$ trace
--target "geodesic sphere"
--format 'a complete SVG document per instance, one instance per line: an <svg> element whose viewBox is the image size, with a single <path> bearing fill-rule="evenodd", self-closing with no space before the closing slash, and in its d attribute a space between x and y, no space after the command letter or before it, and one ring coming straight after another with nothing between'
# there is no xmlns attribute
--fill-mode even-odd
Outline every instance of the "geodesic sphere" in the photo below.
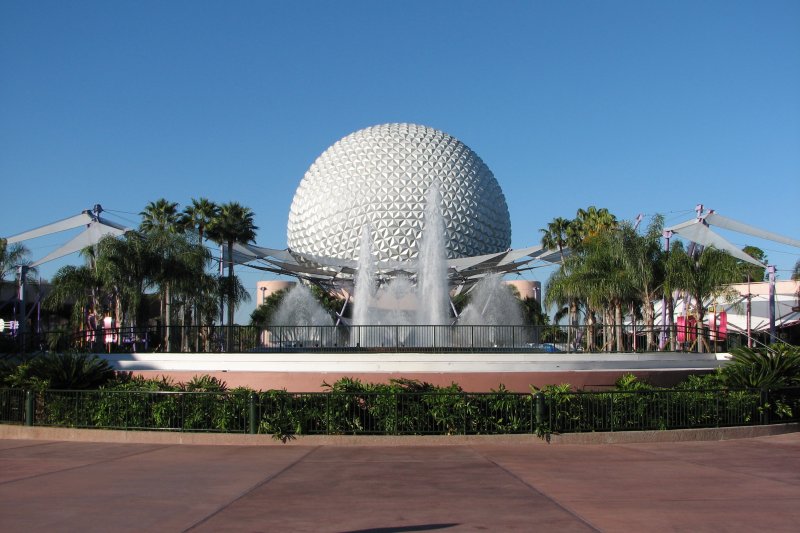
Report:
<svg viewBox="0 0 800 533"><path fill-rule="evenodd" d="M344 137L322 153L306 172L296 191L289 214L287 237L289 249L307 254L353 260L358 259L362 229L366 223L371 226L374 254L378 260L407 261L416 258L423 227L426 194L434 183L439 189L448 258L466 257L504 251L510 247L511 233L509 213L503 193L491 171L475 152L454 137L432 128L411 124L384 124L363 129Z"/></svg>

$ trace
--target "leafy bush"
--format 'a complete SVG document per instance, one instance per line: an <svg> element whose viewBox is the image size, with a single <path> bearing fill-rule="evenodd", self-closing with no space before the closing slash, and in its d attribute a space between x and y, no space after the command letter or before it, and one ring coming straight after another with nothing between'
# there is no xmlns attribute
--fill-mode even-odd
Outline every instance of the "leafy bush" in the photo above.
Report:
<svg viewBox="0 0 800 533"><path fill-rule="evenodd" d="M296 408L293 404L293 397L285 390L269 390L258 395L258 400L260 412L260 422L258 432L272 434L274 438L280 439L284 442L294 438L295 434L303 433L303 428L300 417L302 410Z"/></svg>
<svg viewBox="0 0 800 533"><path fill-rule="evenodd" d="M49 365L31 360L5 370L4 381L30 387L37 384L36 424L78 427L243 432L250 426L250 405L256 408L256 429L285 441L299 434L466 434L536 433L541 436L562 432L636 430L739 425L768 421L777 417L787 420L800 410L800 388L761 393L753 389L739 390L720 387L731 382L723 372L687 378L677 389L656 389L629 374L620 377L614 390L603 392L574 392L568 384L552 385L524 394L513 393L502 386L488 393L466 393L456 383L443 387L409 379L394 380L387 384L376 384L345 378L326 386L326 393L298 394L279 389L259 393L244 387L228 390L226 383L210 376L196 376L186 383L176 384L166 378L146 379L121 373L95 391L59 390L45 387L56 373ZM80 370L82 358L72 356L68 365L62 358L56 366L66 377L76 375L89 382ZM538 395L544 400L544 418L537 420ZM8 403L18 410L20 400L9 397ZM47 382L37 376L48 375Z"/></svg>
<svg viewBox="0 0 800 533"><path fill-rule="evenodd" d="M742 347L732 349L730 363L722 369L722 373L727 384L732 387L737 388L775 389L800 385L800 348L793 346L776 346L769 349L753 349Z"/></svg>
<svg viewBox="0 0 800 533"><path fill-rule="evenodd" d="M115 372L106 361L92 354L80 353L65 353L63 354L49 354L41 355L19 364L13 368L5 370L5 384L14 388L24 388L38 390L50 389L73 390L95 389L115 379Z"/></svg>
<svg viewBox="0 0 800 533"><path fill-rule="evenodd" d="M177 392L180 388L167 378L155 379L147 379L140 377L122 380L110 384L102 389L95 407L93 420L96 426L116 428L145 428L177 429L181 427L179 420L180 407L177 396L163 393Z"/></svg>

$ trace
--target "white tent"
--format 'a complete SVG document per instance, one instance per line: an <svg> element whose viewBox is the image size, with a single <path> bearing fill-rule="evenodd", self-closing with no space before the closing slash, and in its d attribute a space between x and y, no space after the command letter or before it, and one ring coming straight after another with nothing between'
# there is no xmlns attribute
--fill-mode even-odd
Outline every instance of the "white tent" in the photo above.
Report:
<svg viewBox="0 0 800 533"><path fill-rule="evenodd" d="M308 255L289 250L280 250L242 244L235 244L233 250L233 261L238 264L244 264L257 269L293 276L322 284L343 287L351 286L357 271L357 261ZM539 246L478 256L446 260L449 281L454 285L469 286L490 273L516 273L533 268L531 264L538 261L550 264L560 261L560 252L552 250L547 250ZM416 276L416 267L414 263L394 261L383 261L376 264L376 270L379 277L388 278L400 275L408 277ZM227 250L225 250L223 260L228 261Z"/></svg>
<svg viewBox="0 0 800 533"><path fill-rule="evenodd" d="M767 266L753 258L709 228L711 224L725 229L800 248L800 241L742 223L718 214L712 210L703 215L704 207L701 203L696 208L698 214L696 218L665 229L664 235L668 243L670 238L673 234L681 236L695 243L705 246L711 246L729 253L740 260L759 266ZM767 292L766 314L768 322L766 329L774 337L776 328L782 325L793 316L793 312L781 312L778 296L775 291L775 266L768 266L770 289ZM659 311L662 324L665 320L663 299ZM707 302L712 305L724 305L724 302ZM728 313L730 318L738 315ZM743 331L748 331L745 323ZM751 309L754 302L751 297ZM751 331L754 330L751 319ZM791 311L793 304L788 306Z"/></svg>
<svg viewBox="0 0 800 533"><path fill-rule="evenodd" d="M105 235L119 236L130 229L100 216L103 208L98 204L91 210L85 210L80 214L34 229L6 238L10 244L40 237L85 226L85 230L56 250L31 264L34 267L58 258L71 254L89 246L96 245Z"/></svg>
<svg viewBox="0 0 800 533"><path fill-rule="evenodd" d="M50 261L60 258L96 244L104 237L108 235L119 236L126 232L128 228L100 216L103 208L97 203L92 210L85 210L77 215L6 238L7 242L11 244L28 240L85 226L85 230L56 250L44 257L32 263L29 267L35 267ZM18 301L25 302L26 277L24 273L28 266L22 264L19 268L21 272L19 284ZM26 322L23 318L20 322L20 332L24 333Z"/></svg>
<svg viewBox="0 0 800 533"><path fill-rule="evenodd" d="M747 333L747 303L749 294L751 311L750 326L752 332L766 332L770 330L769 315L769 282L758 282L749 284L734 284L729 287L737 294L733 299L717 298L704 300L704 306L708 309L715 308L717 313L722 310L726 311L729 331L741 333ZM800 309L798 309L798 290L800 290L800 281L781 281L776 283L775 306L775 320L777 328L787 327L800 323ZM675 304L675 318L685 315L685 300L676 297ZM662 324L662 302L655 302L656 318L655 325L659 328ZM710 313L707 313L706 321L710 320Z"/></svg>

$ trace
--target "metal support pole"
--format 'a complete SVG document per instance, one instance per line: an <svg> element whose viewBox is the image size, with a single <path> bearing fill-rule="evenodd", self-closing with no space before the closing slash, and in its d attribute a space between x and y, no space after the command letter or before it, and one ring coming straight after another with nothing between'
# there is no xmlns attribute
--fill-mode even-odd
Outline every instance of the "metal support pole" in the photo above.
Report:
<svg viewBox="0 0 800 533"><path fill-rule="evenodd" d="M667 295L665 291L662 296L662 332L660 346L661 351L665 349L668 336L667 311ZM670 248L670 239L672 235L672 232L668 230L664 230L662 234L664 241L664 252L668 255Z"/></svg>
<svg viewBox="0 0 800 533"><path fill-rule="evenodd" d="M749 271L748 274L748 291L747 296L746 317L747 339L747 344L748 348L752 348L751 315L752 317L751 300L752 297L751 292L751 279Z"/></svg>
<svg viewBox="0 0 800 533"><path fill-rule="evenodd" d="M34 391L27 389L25 399L25 426L34 426L34 410L35 396Z"/></svg>
<svg viewBox="0 0 800 533"><path fill-rule="evenodd" d="M768 266L769 282L769 316L770 338L770 344L774 343L776 339L775 310L775 281L776 267L773 265Z"/></svg>
<svg viewBox="0 0 800 533"><path fill-rule="evenodd" d="M256 416L256 404L257 396L255 392L251 392L249 395L249 434L257 434L258 426Z"/></svg>
<svg viewBox="0 0 800 533"><path fill-rule="evenodd" d="M536 423L537 427L541 427L544 425L545 411L545 398L543 393L538 392L534 395L535 403L535 413Z"/></svg>
<svg viewBox="0 0 800 533"><path fill-rule="evenodd" d="M27 318L26 299L27 275L29 267L25 265L19 265L18 270L19 280L18 284L19 288L18 293L19 307L18 334L23 343L25 342L25 336L27 332Z"/></svg>
<svg viewBox="0 0 800 533"><path fill-rule="evenodd" d="M350 299L350 297L349 292L347 296L344 300L344 302L341 310L337 315L336 326L339 326L347 306Z"/></svg>

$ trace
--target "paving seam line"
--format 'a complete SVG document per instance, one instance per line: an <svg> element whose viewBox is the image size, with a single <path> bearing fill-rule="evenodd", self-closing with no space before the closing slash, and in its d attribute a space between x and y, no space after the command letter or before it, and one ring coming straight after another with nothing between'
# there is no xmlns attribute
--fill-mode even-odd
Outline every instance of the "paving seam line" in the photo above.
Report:
<svg viewBox="0 0 800 533"><path fill-rule="evenodd" d="M184 533L192 530L205 523L218 514L226 509L237 501L243 498L252 492L265 485L286 472L308 457L310 455L322 447L316 446L311 449L295 460L278 471L261 480L241 493L222 505L217 509L203 518L183 530Z"/></svg>
<svg viewBox="0 0 800 533"><path fill-rule="evenodd" d="M30 448L42 446L46 446L50 445L57 444L65 441L42 441L31 444L20 444L19 446L9 447L4 448L0 449L0 456L4 452L10 450L18 450L22 448ZM15 439L18 441L23 443L28 442L22 439ZM11 440L10 438L6 440Z"/></svg>
<svg viewBox="0 0 800 533"><path fill-rule="evenodd" d="M568 506L559 502L549 495L543 492L516 474L482 453L479 450L478 453L484 457L484 459L491 463L524 485L530 490L543 497L591 529L592 531L601 532L601 530L586 519L579 513Z"/></svg>
<svg viewBox="0 0 800 533"><path fill-rule="evenodd" d="M680 457L665 456L653 450L643 450L639 448L632 447L626 444L625 443L617 446L633 451L643 451L661 460L682 462L690 465L711 468L728 474L733 473L754 478L781 483L795 488L798 484L787 481L750 472L740 470L735 467L729 469L723 468L715 464L696 461L697 460L690 460ZM698 441L687 441L690 442L700 442ZM630 443L634 445L639 443Z"/></svg>
<svg viewBox="0 0 800 533"><path fill-rule="evenodd" d="M3 485L37 478L54 474L61 473L111 462L149 453L174 446L175 445L164 445L159 447L143 451L140 451L116 457L88 463L74 466L52 471L36 474L29 476L1 482L0 485Z"/></svg>

